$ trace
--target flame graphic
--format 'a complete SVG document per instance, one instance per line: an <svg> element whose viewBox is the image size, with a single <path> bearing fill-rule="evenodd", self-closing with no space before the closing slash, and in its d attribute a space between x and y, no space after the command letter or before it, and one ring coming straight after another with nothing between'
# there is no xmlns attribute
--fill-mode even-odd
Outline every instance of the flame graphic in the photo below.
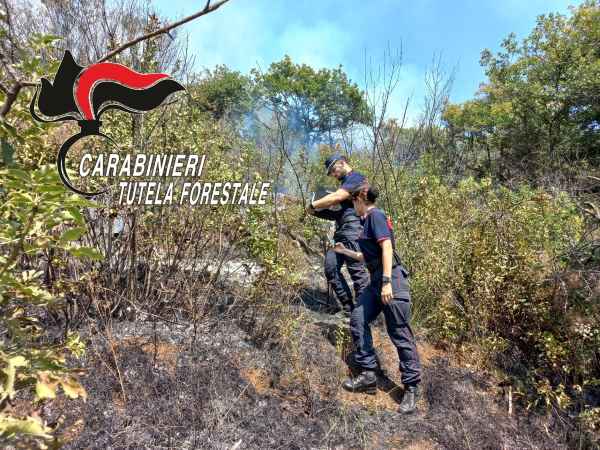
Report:
<svg viewBox="0 0 600 450"><path fill-rule="evenodd" d="M173 93L185 89L182 85L163 73L140 73L120 64L107 62L93 64L84 68L75 62L70 52L66 51L53 83L43 77L30 106L31 114L38 120L46 122L61 120L98 120L102 113L111 108L117 108L132 112L147 112L159 106ZM35 113L36 101L39 111L46 117L42 118Z"/></svg>
<svg viewBox="0 0 600 450"><path fill-rule="evenodd" d="M141 74L122 65L114 63L98 63L90 66L83 71L79 77L77 84L74 90L74 94L78 108L85 120L91 120L96 119L96 112L99 106L94 107L93 95L96 87L103 82L116 83L131 89L139 89L144 90L149 88L159 81L168 78L168 75L159 73ZM125 97L112 99L127 107L128 107L126 95Z"/></svg>

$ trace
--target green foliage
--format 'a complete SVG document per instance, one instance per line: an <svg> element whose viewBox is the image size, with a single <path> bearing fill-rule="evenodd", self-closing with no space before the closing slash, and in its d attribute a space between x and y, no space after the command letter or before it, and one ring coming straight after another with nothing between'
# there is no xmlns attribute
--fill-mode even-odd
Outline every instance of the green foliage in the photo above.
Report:
<svg viewBox="0 0 600 450"><path fill-rule="evenodd" d="M481 62L489 79L482 87L477 98L459 105L451 104L445 109L444 116L449 128L452 143L465 152L474 154L476 166L503 179L517 175L528 176L531 181L558 169L567 175L576 172L575 163L582 169L588 164L598 167L600 162L600 55L597 50L600 46L600 7L596 1L588 1L573 9L570 18L556 13L538 17L536 28L519 44L512 33L502 43L503 51L494 56L488 49L482 52Z"/></svg>
<svg viewBox="0 0 600 450"><path fill-rule="evenodd" d="M231 70L225 66L221 65L216 67L213 71L207 70L204 78L195 84L192 94L198 102L200 107L212 113L214 119L220 119L226 116L232 118L250 110L252 104L251 91L252 88L250 79L236 71Z"/></svg>
<svg viewBox="0 0 600 450"><path fill-rule="evenodd" d="M581 187L581 175L594 174L600 164L600 5L595 1L587 1L572 10L569 17L558 14L541 15L530 35L519 43L511 33L503 42L501 53L482 52L481 63L485 68L488 79L474 100L446 106L443 116L446 121L450 147L481 177L492 176L501 182L523 179L534 185L558 184L576 188L580 197L569 198L564 194L522 187L513 190L495 189L473 195L472 181L463 181L457 189L427 185L426 196L439 205L434 210L427 208L425 227L417 226L415 238L424 234L431 239L432 245L419 248L424 254L419 263L430 276L416 277L416 283L424 298L442 299L427 302L429 325L439 340L463 349L479 349L482 359L506 370L529 405L545 405L575 412L586 430L599 430L598 412L583 401L600 378L597 362L597 349L600 344L600 312L597 289L584 289L585 282L597 283L597 277L583 274L580 266L573 267L570 254L575 243L595 249L594 235L583 238L584 222L574 207L578 200L594 207L593 191ZM442 219L439 214L447 216L443 227L437 225L432 235L430 226Z"/></svg>
<svg viewBox="0 0 600 450"><path fill-rule="evenodd" d="M305 64L294 64L288 55L283 60L271 64L268 71L263 74L253 69L254 78L261 97L269 104L270 108L284 112L288 117L297 121L307 135L312 134L329 133L343 129L353 123L368 123L369 119L368 107L361 91L356 84L350 82L342 68L316 70Z"/></svg>
<svg viewBox="0 0 600 450"><path fill-rule="evenodd" d="M85 391L76 378L77 371L68 367L66 361L67 355L80 356L83 351L83 346L76 334L69 334L65 343L46 343L43 326L33 312L41 308L49 310L59 308L69 287L67 282L45 283L39 261L46 258L49 267L59 268L65 254L98 258L98 253L93 249L79 246L75 242L87 230L80 208L94 204L68 192L61 183L54 168L46 167L28 171L13 167L0 170L0 327L3 331L0 338L0 441L27 441L31 445L37 444L41 446L51 437L51 430L34 417L19 417L18 411L5 410L8 403L20 392L34 392L36 400L55 398L59 388L70 398L85 397Z"/></svg>
<svg viewBox="0 0 600 450"><path fill-rule="evenodd" d="M410 270L415 320L426 328L434 340L479 357L479 361L491 367L499 367L509 373L521 393L530 397L532 405L540 402L565 407L583 386L593 382L599 375L592 361L600 340L600 310L592 299L582 301L576 297L576 291L564 291L564 279L569 267L569 251L579 243L584 231L584 221L572 200L565 193L552 193L524 186L514 190L493 185L489 179L464 179L455 188L443 183L440 178L423 171L417 175L401 174L398 195L388 199L394 205L397 244Z"/></svg>
<svg viewBox="0 0 600 450"><path fill-rule="evenodd" d="M51 125L45 124L32 120L29 108L29 104L35 91L33 87L23 87L13 105L6 120L0 120L0 136L2 159L4 165L9 164L15 161L22 167L27 168L35 167L54 161L56 150L54 146L49 144L46 134ZM60 61L51 56L59 36L36 34L31 35L29 40L24 47L27 51L13 68L26 79L37 81L51 73L55 73L58 68ZM8 80L12 79L0 67L0 78ZM7 94L0 90L0 104L4 103ZM8 145L20 150L16 153L10 151Z"/></svg>
<svg viewBox="0 0 600 450"><path fill-rule="evenodd" d="M486 50L481 57L489 79L475 100L445 107L444 116L454 155L473 155L480 179L466 178L452 186L442 178L444 163L424 157L410 173L399 168L401 146L423 138L420 129L404 130L392 119L379 131L382 151L354 151L351 164L383 188L380 203L395 222L398 247L411 273L415 320L437 341L480 357L480 362L507 370L518 393L533 403L568 408L583 390L598 382L597 349L600 345L600 312L596 303L563 286L571 247L580 240L584 224L571 199L559 192L522 186L511 189L496 186L486 175L502 180L524 172L538 185L540 175L556 169L569 172L569 164L598 165L600 13L596 2L586 2L568 18L558 15L541 16L533 33L520 44L511 35L503 44L504 52L494 56ZM191 96L174 106L137 116L115 110L103 117L103 129L126 153L188 151L208 156L202 180L259 180L261 175L285 186L287 177L302 190L305 184L338 185L324 175L322 161L334 149L322 146L315 156L310 145L355 124L368 124L372 118L362 92L340 68L318 70L285 57L263 73L253 70L251 78L220 65L187 89ZM103 257L96 249L76 245L88 230L79 209L91 204L66 192L53 171L39 165L53 160L61 133L70 131L32 121L28 109L32 91L24 88L10 114L10 123L0 122L0 328L0 439L11 442L30 438L42 445L51 438L52 431L35 417L20 417L6 405L20 393L41 400L54 398L61 389L68 397L86 396L73 371L67 368L66 355L80 356L84 346L73 333L62 343L48 343L35 312L59 308L66 294L74 292L75 282L66 280L43 281L40 260L59 268L79 258L97 260ZM303 343L294 339L303 321L295 308L278 304L285 291L291 306L300 272L307 264L298 237L313 244L319 231L316 218L299 225L300 203L274 210L272 205L243 209L223 207L160 212L149 209L137 216L135 242L123 258L145 257L146 262L160 253L175 255L173 265L205 248L187 237L211 240L242 245L267 268L252 296L261 301L268 289L270 296L264 311L279 311L264 327L275 328L297 362ZM55 36L31 36L31 53L17 69L33 81L56 71L57 61L50 56ZM256 140L262 151L221 125L243 128L238 119L253 108L258 115L272 113ZM147 41L135 63L139 71L156 70L159 52L156 41ZM584 408L579 420L591 428L600 426L598 409ZM349 338L341 329L336 331L337 352L342 356ZM150 16L146 31L157 30L158 22ZM432 139L414 145L427 151ZM274 285L281 289L282 296L273 296ZM436 139L443 134L441 128L432 131ZM111 296L114 286L102 286Z"/></svg>
<svg viewBox="0 0 600 450"><path fill-rule="evenodd" d="M277 274L281 274L284 268L278 262L278 235L269 218L270 213L267 208L261 207L248 208L245 225L248 232L248 236L245 241L247 247L251 255L259 260L268 270Z"/></svg>

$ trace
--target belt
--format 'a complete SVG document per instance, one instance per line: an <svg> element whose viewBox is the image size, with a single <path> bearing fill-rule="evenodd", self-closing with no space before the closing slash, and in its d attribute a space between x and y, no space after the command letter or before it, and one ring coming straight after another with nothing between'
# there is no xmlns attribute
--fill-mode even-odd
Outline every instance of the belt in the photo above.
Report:
<svg viewBox="0 0 600 450"><path fill-rule="evenodd" d="M374 272L378 270L378 269L382 269L383 267L382 263L379 261L375 261L377 262L365 262L365 264L369 270L370 270ZM392 264L392 270L397 267L401 266L401 265L394 262Z"/></svg>
<svg viewBox="0 0 600 450"><path fill-rule="evenodd" d="M360 223L360 219L357 215L353 214L345 214L347 215L343 215L337 219L336 220L337 225L340 227L344 225L344 224L356 222Z"/></svg>
<svg viewBox="0 0 600 450"><path fill-rule="evenodd" d="M378 271L378 270L382 270L383 268L382 264L378 261L376 262L365 262L366 265L368 269L371 273L374 273ZM409 275L406 269L401 264L394 262L392 264L392 270L399 267L401 270L404 276L408 278Z"/></svg>

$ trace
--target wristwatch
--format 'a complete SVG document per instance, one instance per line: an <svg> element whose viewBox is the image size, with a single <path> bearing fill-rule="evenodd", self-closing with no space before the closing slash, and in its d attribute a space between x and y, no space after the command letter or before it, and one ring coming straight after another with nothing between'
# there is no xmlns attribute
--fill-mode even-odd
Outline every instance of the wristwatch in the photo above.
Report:
<svg viewBox="0 0 600 450"><path fill-rule="evenodd" d="M383 275L382 278L382 285L385 284L391 283L391 278L388 276Z"/></svg>

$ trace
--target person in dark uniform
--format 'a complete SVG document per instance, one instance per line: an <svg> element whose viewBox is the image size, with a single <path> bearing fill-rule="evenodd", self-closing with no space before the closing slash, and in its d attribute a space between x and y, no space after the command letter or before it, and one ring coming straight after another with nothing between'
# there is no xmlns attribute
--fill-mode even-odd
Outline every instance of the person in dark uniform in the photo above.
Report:
<svg viewBox="0 0 600 450"><path fill-rule="evenodd" d="M334 250L340 254L365 262L370 272L370 284L361 294L351 315L350 329L355 349L354 360L362 370L357 377L346 380L343 384L345 389L355 392L376 393L376 371L378 366L371 335L370 324L383 311L385 318L387 332L398 352L402 383L406 389L398 412L405 413L415 412L418 393L418 385L421 380L421 368L414 337L410 324L411 305L408 278L408 274L403 266L395 249L394 233L390 219L374 204L378 194L377 190L366 183L351 192L355 210L360 215L364 229L358 240L360 250L349 249L343 243L337 243Z"/></svg>
<svg viewBox="0 0 600 450"><path fill-rule="evenodd" d="M328 175L337 178L341 183L338 190L312 202L309 206L307 212L320 218L335 221L336 227L333 239L336 243L342 243L348 248L358 251L359 247L356 241L362 230L360 220L353 207L350 192L360 186L367 179L361 174L353 170L345 157L339 154L334 154L325 160L325 165ZM332 287L345 314L349 316L354 306L351 291L341 271L345 263L352 280L356 299L369 283L368 273L363 263L329 249L325 257L325 273L327 281ZM338 210L326 209L335 205L341 205Z"/></svg>

